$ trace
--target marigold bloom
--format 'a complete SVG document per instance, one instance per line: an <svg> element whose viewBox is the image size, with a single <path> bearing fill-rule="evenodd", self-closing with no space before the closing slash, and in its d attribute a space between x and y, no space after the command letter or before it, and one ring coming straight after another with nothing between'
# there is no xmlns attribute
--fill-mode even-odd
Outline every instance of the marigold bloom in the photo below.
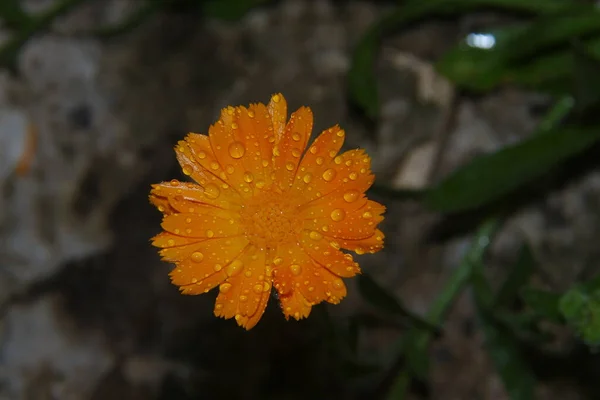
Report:
<svg viewBox="0 0 600 400"><path fill-rule="evenodd" d="M209 128L208 135L191 133L175 147L176 155L184 173L199 184L186 183L175 180L153 185L149 199L164 215L162 226L164 231L153 238L153 245L159 248L163 260L174 263L175 267L170 274L172 283L178 286L183 294L201 294L220 286L215 308L215 316L235 319L240 326L250 330L260 320L273 287L276 291L285 317L298 320L308 316L313 305L325 301L336 304L347 294L343 279L361 272L350 254L342 253L342 248L361 254L382 249L384 235L376 226L383 218L384 206L365 197L364 193L373 183L369 157L360 148L338 155L344 139L344 131L338 126L325 130L305 152L313 124L312 111L302 106L287 119L287 104L282 94L274 94L268 105L254 104L223 109L219 120Z"/></svg>

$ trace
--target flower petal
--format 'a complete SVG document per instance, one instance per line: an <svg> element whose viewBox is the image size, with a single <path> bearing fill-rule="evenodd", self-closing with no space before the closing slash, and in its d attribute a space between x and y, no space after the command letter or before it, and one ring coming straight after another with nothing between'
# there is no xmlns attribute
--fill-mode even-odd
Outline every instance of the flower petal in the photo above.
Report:
<svg viewBox="0 0 600 400"><path fill-rule="evenodd" d="M234 219L226 219L208 214L184 213L179 213L170 215L165 217L161 225L164 230L171 233L188 237L197 238L230 237L244 235L239 223Z"/></svg>
<svg viewBox="0 0 600 400"><path fill-rule="evenodd" d="M304 195L309 201L322 196L323 176L330 167L332 160L336 157L344 142L345 132L337 125L322 132L308 149L304 155L298 169L291 192L293 194L297 194L304 193ZM318 188L314 185L317 184Z"/></svg>
<svg viewBox="0 0 600 400"><path fill-rule="evenodd" d="M312 131L313 121L312 111L306 107L302 107L292 114L283 134L278 142L277 140L273 149L273 166L275 174L275 180L281 189L285 190L289 188L293 182L296 175L301 158Z"/></svg>
<svg viewBox="0 0 600 400"><path fill-rule="evenodd" d="M352 203L361 206L356 208L349 206L346 198L340 199L323 208L312 208L307 214L306 228L316 231L330 238L355 240L368 238L374 235L377 224L383 220L382 215L386 208L379 203L363 198L356 200L353 193Z"/></svg>
<svg viewBox="0 0 600 400"><path fill-rule="evenodd" d="M271 118L274 136L274 141L276 142L280 140L284 132L286 124L287 116L287 101L281 93L273 94L267 108L269 115L270 113Z"/></svg>
<svg viewBox="0 0 600 400"><path fill-rule="evenodd" d="M234 317L239 325L248 329L252 328L258 321L264 312L271 289L271 285L266 275L266 268L265 251L249 245L243 253L225 268L228 278L220 287L220 292L217 298L215 308L215 315L226 319Z"/></svg>
<svg viewBox="0 0 600 400"><path fill-rule="evenodd" d="M360 255L366 253L364 252L374 253L382 249L384 245L384 241L385 235L378 228L374 235L368 238L355 240L349 239L335 239L334 241L339 247L353 251Z"/></svg>
<svg viewBox="0 0 600 400"><path fill-rule="evenodd" d="M243 237L229 238L207 239L193 244L170 248L164 248L159 252L165 261L175 262L176 266L170 273L172 283L181 287L185 285L186 289L182 288L183 292L189 294L201 293L211 289L227 278L226 272L226 266L239 256L249 242Z"/></svg>
<svg viewBox="0 0 600 400"><path fill-rule="evenodd" d="M195 238L185 237L177 235L167 232L161 232L152 238L152 245L159 248L166 248L179 247L196 243L197 243L202 239Z"/></svg>
<svg viewBox="0 0 600 400"><path fill-rule="evenodd" d="M351 277L361 272L359 267L350 254L345 254L340 251L338 243L330 239L316 231L310 231L306 230L301 234L300 242L304 250L309 256L313 262L326 269L335 275L342 277Z"/></svg>
<svg viewBox="0 0 600 400"><path fill-rule="evenodd" d="M296 290L291 292L284 296L278 295L282 310L287 321L291 316L297 320L308 317L311 311L312 306L310 304L303 296L300 291Z"/></svg>
<svg viewBox="0 0 600 400"><path fill-rule="evenodd" d="M337 303L346 295L346 290L342 280L325 268L314 262L310 256L305 252L303 248L295 243L282 245L277 250L277 256L274 260L275 267L273 271L274 277L274 286L278 292L280 299L293 295L293 292L299 291L306 300L310 306L325 301ZM289 310L284 309L284 313Z"/></svg>
<svg viewBox="0 0 600 400"><path fill-rule="evenodd" d="M231 192L225 193L223 189L212 183L209 184L204 187L191 183L186 183L175 180L152 185L151 194L151 202L153 197L163 199L162 203L166 200L172 207L172 202L168 199L172 199L176 202L186 201L195 203L199 205L205 205L227 210L238 210L240 207L238 203L230 201L231 197Z"/></svg>
<svg viewBox="0 0 600 400"><path fill-rule="evenodd" d="M240 203L239 192L227 182L228 177L223 169L222 165L218 162L217 157L211 146L209 137L205 135L190 133L175 147L177 160L180 164L185 175L188 175L203 187L212 190L216 189L217 196L226 197L231 203Z"/></svg>
<svg viewBox="0 0 600 400"><path fill-rule="evenodd" d="M154 194L150 194L149 197L149 201L161 212L166 215L172 214L173 213L177 211L169 204L169 199L165 197L153 195Z"/></svg>

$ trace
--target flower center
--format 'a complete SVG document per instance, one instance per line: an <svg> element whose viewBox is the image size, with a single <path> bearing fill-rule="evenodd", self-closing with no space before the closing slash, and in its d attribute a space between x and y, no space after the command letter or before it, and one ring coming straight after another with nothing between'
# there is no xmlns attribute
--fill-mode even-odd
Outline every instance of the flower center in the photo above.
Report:
<svg viewBox="0 0 600 400"><path fill-rule="evenodd" d="M255 197L243 206L240 214L246 235L252 244L260 248L273 248L279 243L291 240L301 231L302 225L297 210L297 205L290 201L287 196L281 194L273 191L267 191L262 194Z"/></svg>

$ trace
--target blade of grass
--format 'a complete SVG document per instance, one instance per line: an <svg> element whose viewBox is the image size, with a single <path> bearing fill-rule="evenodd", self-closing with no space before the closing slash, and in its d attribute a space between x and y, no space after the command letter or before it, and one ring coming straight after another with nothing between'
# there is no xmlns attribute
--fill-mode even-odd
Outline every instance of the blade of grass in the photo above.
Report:
<svg viewBox="0 0 600 400"><path fill-rule="evenodd" d="M441 325L448 310L470 279L473 266L482 259L500 222L494 218L483 223L474 237L471 247L460 265L450 277L441 293L434 301L426 317L429 322L434 325ZM401 340L398 345L398 352L405 352L408 366L401 371L393 383L386 398L390 400L402 398L408 387L407 376L423 378L427 375L428 365L427 349L433 334L429 332L412 329Z"/></svg>

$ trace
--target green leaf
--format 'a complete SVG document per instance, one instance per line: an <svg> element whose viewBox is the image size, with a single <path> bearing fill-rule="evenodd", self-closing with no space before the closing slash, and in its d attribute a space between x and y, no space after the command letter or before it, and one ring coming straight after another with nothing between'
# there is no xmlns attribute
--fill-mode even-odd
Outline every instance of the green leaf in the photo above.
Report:
<svg viewBox="0 0 600 400"><path fill-rule="evenodd" d="M22 8L20 0L0 0L0 19L5 23L7 27L14 29L22 29L26 27L30 23L31 19L28 15Z"/></svg>
<svg viewBox="0 0 600 400"><path fill-rule="evenodd" d="M541 135L535 135L519 143L504 148L494 153L477 157L466 165L458 169L427 192L424 203L431 209L444 212L458 212L482 206L500 198L547 172L558 164L588 148L600 139L600 130L594 129L563 128L554 130Z"/></svg>
<svg viewBox="0 0 600 400"><path fill-rule="evenodd" d="M481 261L499 224L495 218L483 223L474 237L470 248L463 261L450 278L439 295L434 301L427 315L426 320L433 325L441 325L446 313L471 277L472 268L476 263ZM433 335L429 332L412 328L398 344L398 350L406 355L407 369L402 370L394 382L387 398L391 400L400 398L406 386L406 374L422 379L426 379L428 372L429 365L427 348Z"/></svg>
<svg viewBox="0 0 600 400"><path fill-rule="evenodd" d="M378 54L380 41L386 34L403 29L420 20L429 17L458 15L465 12L488 8L497 9L536 15L545 14L558 14L567 10L580 8L585 6L574 4L569 0L531 0L527 1L503 0L413 0L386 15L372 25L356 46L349 74L349 93L351 100L359 106L369 117L374 118L378 115L379 101L376 79L374 69L375 60Z"/></svg>
<svg viewBox="0 0 600 400"><path fill-rule="evenodd" d="M521 249L519 258L510 271L510 272L504 283L498 292L495 299L495 307L509 305L517 298L522 287L528 283L536 267L536 263L530 248L528 245L524 245Z"/></svg>
<svg viewBox="0 0 600 400"><path fill-rule="evenodd" d="M424 320L420 317L413 313L404 306L398 298L391 294L368 275L364 273L358 276L358 288L363 298L375 307L384 312L394 315L408 318L413 325L421 329L425 329L430 331L437 332L438 328Z"/></svg>
<svg viewBox="0 0 600 400"><path fill-rule="evenodd" d="M579 287L575 287L564 294L560 300L559 309L569 325L573 328L587 345L596 347L600 345L600 290L589 293Z"/></svg>
<svg viewBox="0 0 600 400"><path fill-rule="evenodd" d="M494 299L491 288L484 275L482 259L473 266L471 278L477 313L485 338L486 348L503 382L510 399L515 400L528 400L533 398L535 379L530 367L524 360L520 351L518 342L512 333L500 324L493 315L492 307Z"/></svg>
<svg viewBox="0 0 600 400"><path fill-rule="evenodd" d="M556 323L562 323L563 319L559 310L560 294L550 292L528 287L521 290L521 297L524 302L537 316L545 318Z"/></svg>
<svg viewBox="0 0 600 400"><path fill-rule="evenodd" d="M574 87L573 91L575 102L575 109L576 117L582 122L591 118L597 119L597 115L600 108L600 74L597 72L600 71L600 57L592 53L583 45L579 41L573 44L574 58L574 69L573 73L574 79Z"/></svg>

